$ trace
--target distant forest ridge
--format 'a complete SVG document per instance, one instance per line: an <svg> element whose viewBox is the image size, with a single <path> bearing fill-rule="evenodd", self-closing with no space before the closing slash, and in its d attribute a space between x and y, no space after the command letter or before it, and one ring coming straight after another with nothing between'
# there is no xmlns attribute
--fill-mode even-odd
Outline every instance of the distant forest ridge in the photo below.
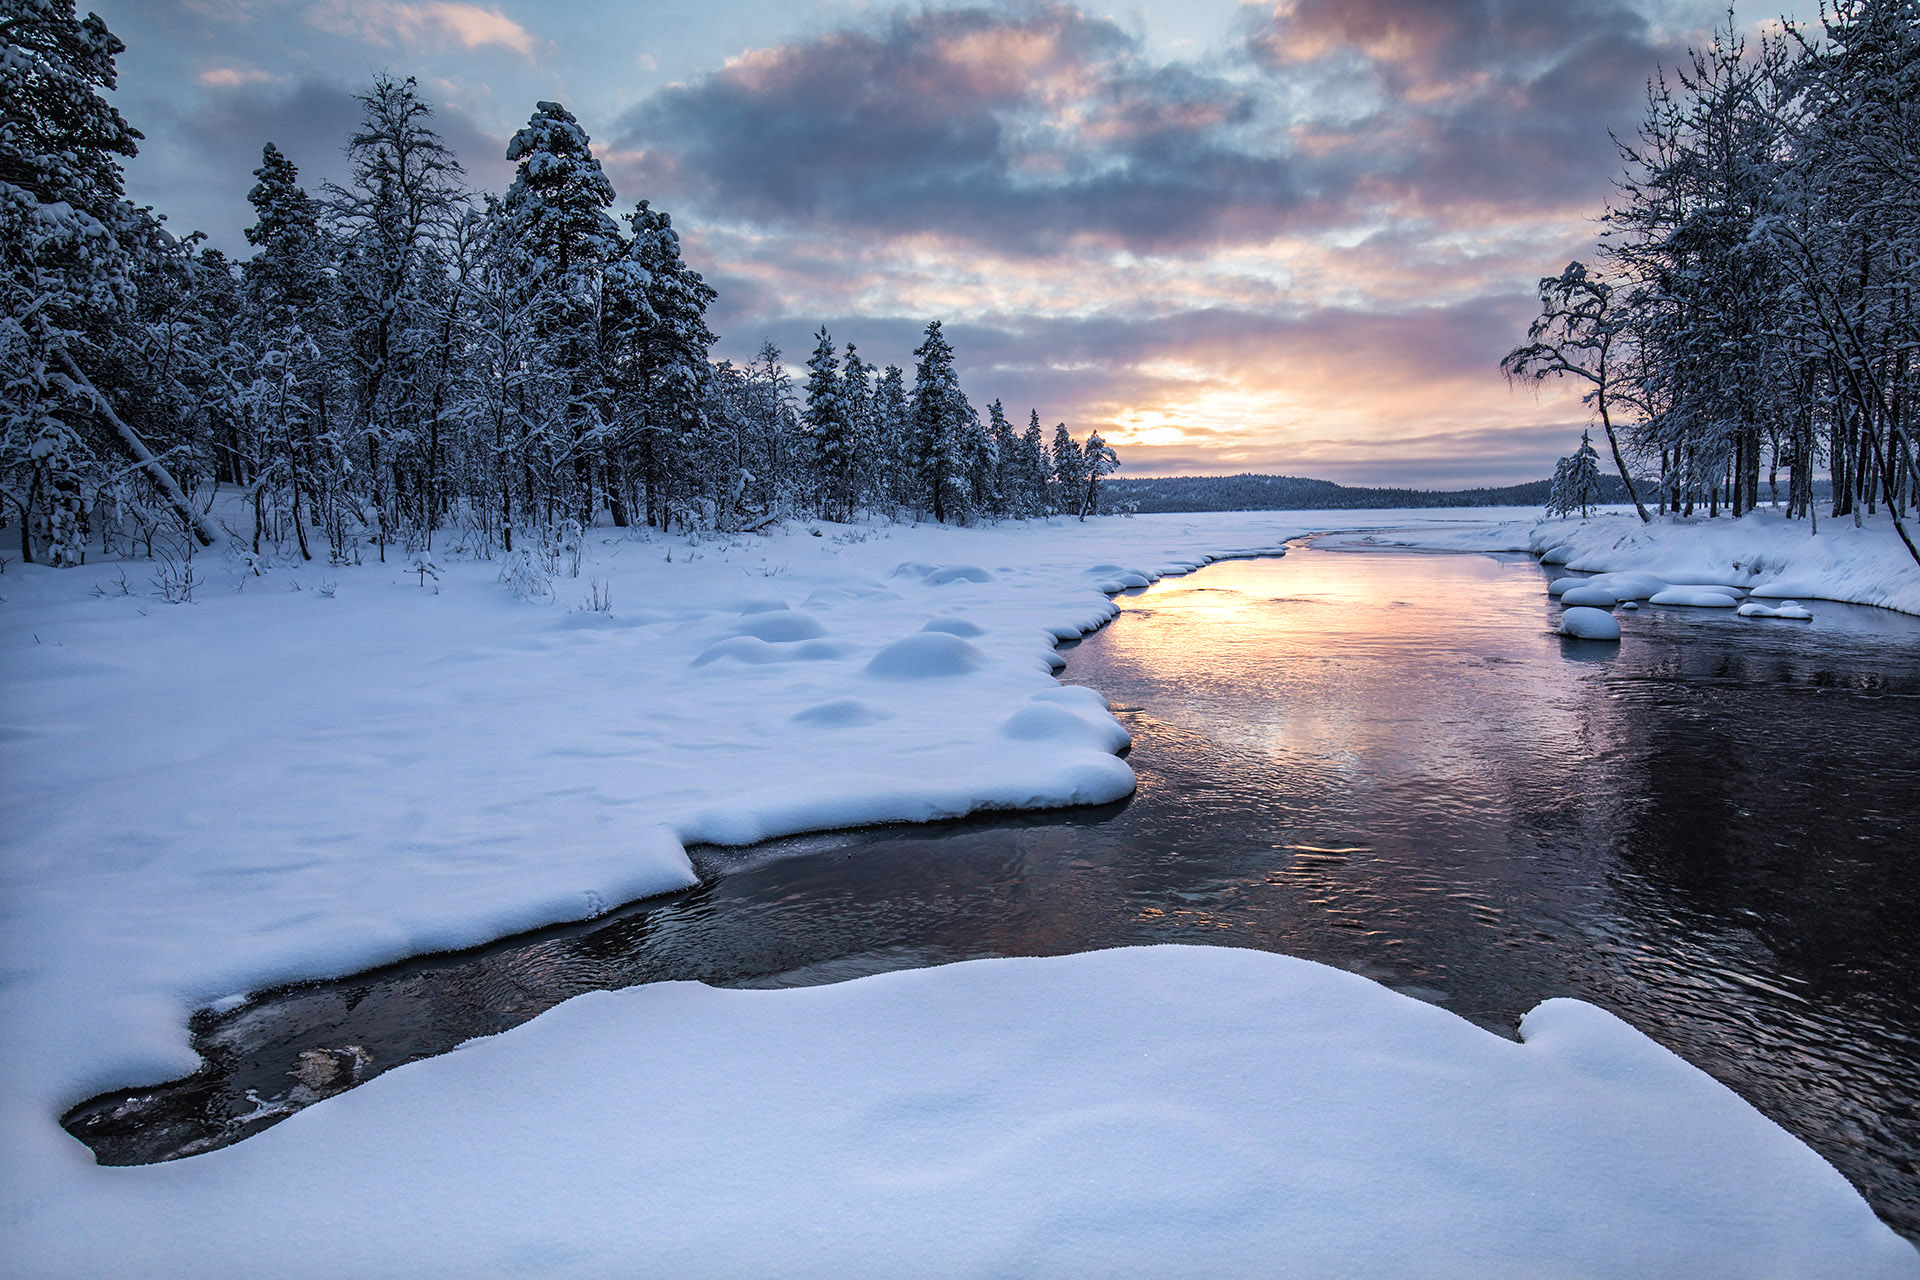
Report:
<svg viewBox="0 0 1920 1280"><path fill-rule="evenodd" d="M1109 477L1101 483L1101 507L1109 511L1170 512L1323 509L1395 509L1441 507L1514 506L1545 508L1551 483L1548 479L1508 486L1436 491L1402 488L1348 487L1327 480L1244 473L1228 476L1144 478ZM1616 474L1601 476L1601 502L1607 504L1628 502L1625 486ZM1656 478L1635 478L1643 499L1650 501L1659 488ZM1822 498L1831 493L1824 480L1816 485Z"/></svg>

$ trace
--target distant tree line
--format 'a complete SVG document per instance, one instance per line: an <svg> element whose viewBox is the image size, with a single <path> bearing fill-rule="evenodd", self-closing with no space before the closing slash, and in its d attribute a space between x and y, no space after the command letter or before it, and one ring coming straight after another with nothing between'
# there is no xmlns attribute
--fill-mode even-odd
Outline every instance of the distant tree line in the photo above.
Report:
<svg viewBox="0 0 1920 1280"><path fill-rule="evenodd" d="M1728 26L1669 80L1663 72L1649 83L1647 113L1636 137L1619 145L1627 169L1609 210L1598 265L1576 262L1540 283L1541 315L1501 367L1513 381L1569 376L1583 383L1623 484L1637 470L1658 471L1650 493L1630 495L1640 510L1742 514L1757 506L1763 473L1770 497L1798 517L1814 517L1816 469L1829 472L1832 517L1887 510L1918 561L1920 553L1903 518L1920 503L1920 457L1915 451L1916 406L1920 406L1920 318L1914 302L1920 275L1920 0L1828 0L1816 32L1791 24L1750 44Z"/></svg>
<svg viewBox="0 0 1920 1280"><path fill-rule="evenodd" d="M309 195L289 159L267 142L252 191L251 257L241 264L124 200L120 165L142 138L98 92L113 87L120 42L96 15L78 21L72 0L0 0L8 54L0 64L0 238L6 296L0 314L0 522L17 524L22 555L56 565L78 563L89 551L154 553L155 541L207 545L230 535L253 550L341 560L429 551L440 537L482 556L575 535L596 523L742 531L793 514L847 520L862 512L953 521L1090 512L1118 458L1096 433L1078 441L1062 423L1044 438L1036 410L1017 434L996 400L984 421L957 384L953 350L937 321L928 325L911 372L871 364L821 331L802 392L769 342L746 367L711 360L713 289L684 260L670 217L643 198L616 224L613 190L576 119L561 104L542 102L506 152L519 171L504 195L471 193L415 82L381 75L361 98L344 181Z"/></svg>
<svg viewBox="0 0 1920 1280"><path fill-rule="evenodd" d="M1435 491L1403 488L1351 487L1324 480L1274 475L1244 473L1228 476L1111 479L1104 484L1102 506L1108 510L1139 513L1213 511L1391 509L1499 506L1543 506L1548 500L1553 482L1545 479L1511 486ZM1626 487L1617 476L1599 477L1599 504L1627 503Z"/></svg>

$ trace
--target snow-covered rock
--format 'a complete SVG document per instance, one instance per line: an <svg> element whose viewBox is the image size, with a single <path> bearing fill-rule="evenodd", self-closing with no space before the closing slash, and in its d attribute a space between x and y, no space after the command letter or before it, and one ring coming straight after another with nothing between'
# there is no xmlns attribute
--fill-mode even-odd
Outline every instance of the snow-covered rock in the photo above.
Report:
<svg viewBox="0 0 1920 1280"><path fill-rule="evenodd" d="M1586 579L1586 585L1592 588L1605 590L1614 595L1617 600L1646 599L1664 588L1668 584L1657 576L1643 572L1622 571L1601 573Z"/></svg>
<svg viewBox="0 0 1920 1280"><path fill-rule="evenodd" d="M1741 617L1755 617L1797 620L1810 620L1814 615L1804 607L1790 600L1777 607L1770 607L1750 600L1739 605L1737 612Z"/></svg>
<svg viewBox="0 0 1920 1280"><path fill-rule="evenodd" d="M1566 590L1561 595L1562 603L1569 606L1579 606L1610 609L1617 604L1618 600L1614 593L1603 588L1588 586L1581 586Z"/></svg>
<svg viewBox="0 0 1920 1280"><path fill-rule="evenodd" d="M1562 634L1581 639L1596 640L1617 640L1622 636L1618 621L1607 610L1591 607L1573 607L1565 610L1560 619L1559 630Z"/></svg>
<svg viewBox="0 0 1920 1280"><path fill-rule="evenodd" d="M1738 602L1734 595L1711 587L1695 586L1674 586L1666 588L1650 597L1649 603L1654 605L1708 608L1734 608Z"/></svg>

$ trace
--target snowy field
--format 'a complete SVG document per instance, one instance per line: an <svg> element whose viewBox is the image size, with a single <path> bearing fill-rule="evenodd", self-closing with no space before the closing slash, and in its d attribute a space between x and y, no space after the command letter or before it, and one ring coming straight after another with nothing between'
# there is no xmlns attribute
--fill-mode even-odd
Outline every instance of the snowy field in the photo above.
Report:
<svg viewBox="0 0 1920 1280"><path fill-rule="evenodd" d="M1110 618L1108 592L1316 530L1391 524L1395 539L1466 549L1570 545L1570 568L1654 570L1670 581L1720 582L1920 610L1920 579L1885 525L1808 540L1802 525L1668 526L1656 542L1611 516L1580 523L1451 510L1176 515L986 528L792 526L766 536L649 540L600 531L549 602L516 600L491 564L440 560L435 580L396 564L251 570L210 553L193 604L161 603L145 563L53 571L12 563L0 579L0 744L6 814L0 1229L15 1274L260 1275L1242 1274L1465 1275L1920 1275L1920 1259L1817 1157L1713 1083L1608 1016L1570 1000L1542 1006L1517 1045L1347 974L1284 958L1178 947L954 966L805 991L726 992L675 984L578 999L512 1032L388 1074L235 1147L164 1166L103 1170L56 1119L92 1093L189 1073L188 1014L251 990L485 940L690 883L686 843L738 843L822 827L1113 800L1131 791L1124 732L1091 692L1058 685L1052 643Z"/></svg>

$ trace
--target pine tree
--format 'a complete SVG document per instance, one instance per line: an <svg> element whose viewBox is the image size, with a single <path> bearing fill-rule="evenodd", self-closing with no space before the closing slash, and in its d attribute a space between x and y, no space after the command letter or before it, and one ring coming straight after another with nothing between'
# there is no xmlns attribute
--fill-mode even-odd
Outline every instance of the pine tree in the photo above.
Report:
<svg viewBox="0 0 1920 1280"><path fill-rule="evenodd" d="M1581 446L1572 457L1559 459L1551 482L1547 506L1548 514L1564 516L1577 510L1584 520L1592 507L1599 505L1601 493L1598 455L1592 444L1590 431L1583 431Z"/></svg>
<svg viewBox="0 0 1920 1280"><path fill-rule="evenodd" d="M912 502L917 480L917 466L914 451L914 415L904 381L904 372L898 365L889 365L877 383L873 399L872 415L875 444L875 468L880 477L878 489L881 500L894 515Z"/></svg>
<svg viewBox="0 0 1920 1280"><path fill-rule="evenodd" d="M705 313L716 294L697 272L685 266L670 217L642 199L629 219L634 234L625 255L607 269L606 321L620 395L622 434L645 482L647 523L664 529L675 514L676 494L695 483L686 460L704 444L711 424L707 409L708 352L718 337L706 326Z"/></svg>
<svg viewBox="0 0 1920 1280"><path fill-rule="evenodd" d="M606 424L607 377L600 364L601 277L608 263L625 247L608 212L615 194L592 151L587 133L560 103L541 101L529 121L511 140L505 157L518 165L515 180L501 204L502 225L493 242L508 254L509 272L521 292L520 304L533 326L531 353L546 384L535 422L542 455L563 470L573 490L571 505L583 527L591 523L594 509L594 465L601 452L600 436Z"/></svg>
<svg viewBox="0 0 1920 1280"><path fill-rule="evenodd" d="M916 348L916 381L913 399L914 449L917 461L919 497L928 504L937 523L964 516L972 492L966 469L967 429L975 417L958 385L953 364L953 351L942 333L940 320L928 324L922 344Z"/></svg>
<svg viewBox="0 0 1920 1280"><path fill-rule="evenodd" d="M859 357L854 343L847 344L840 377L840 395L847 421L852 452L847 503L848 518L868 500L879 480L880 459L874 417L873 367Z"/></svg>
<svg viewBox="0 0 1920 1280"><path fill-rule="evenodd" d="M1083 451L1082 458L1087 480L1085 499L1081 509L1081 520L1090 514L1099 514L1099 482L1107 475L1118 469L1120 464L1116 453L1104 440L1096 430L1089 434Z"/></svg>
<svg viewBox="0 0 1920 1280"><path fill-rule="evenodd" d="M816 336L816 347L810 359L804 425L813 453L813 463L818 480L822 512L829 521L851 519L852 483L856 455L852 424L845 404L834 344L824 325Z"/></svg>
<svg viewBox="0 0 1920 1280"><path fill-rule="evenodd" d="M1048 494L1053 465L1046 447L1037 409L1031 409L1028 425L1019 442L1018 458L1021 481L1019 515L1030 517L1044 515L1048 509Z"/></svg>
<svg viewBox="0 0 1920 1280"><path fill-rule="evenodd" d="M1063 422L1056 426L1053 439L1051 456L1053 479L1050 507L1055 513L1072 514L1078 513L1086 490L1086 469L1085 460L1078 442L1074 440Z"/></svg>
<svg viewBox="0 0 1920 1280"><path fill-rule="evenodd" d="M298 169L269 141L248 196L257 220L244 234L257 251L243 269L256 350L246 398L262 439L261 474L255 478L255 552L259 551L269 485L285 485L299 553L304 560L312 557L302 508L316 478L338 476L337 460L323 443L328 365L323 345L329 335L332 302L328 265L330 256L315 202L297 185Z"/></svg>
<svg viewBox="0 0 1920 1280"><path fill-rule="evenodd" d="M990 509L995 516L1007 516L1017 514L1020 484L1018 442L1006 417L1001 401L996 398L989 407L988 440L993 460Z"/></svg>

